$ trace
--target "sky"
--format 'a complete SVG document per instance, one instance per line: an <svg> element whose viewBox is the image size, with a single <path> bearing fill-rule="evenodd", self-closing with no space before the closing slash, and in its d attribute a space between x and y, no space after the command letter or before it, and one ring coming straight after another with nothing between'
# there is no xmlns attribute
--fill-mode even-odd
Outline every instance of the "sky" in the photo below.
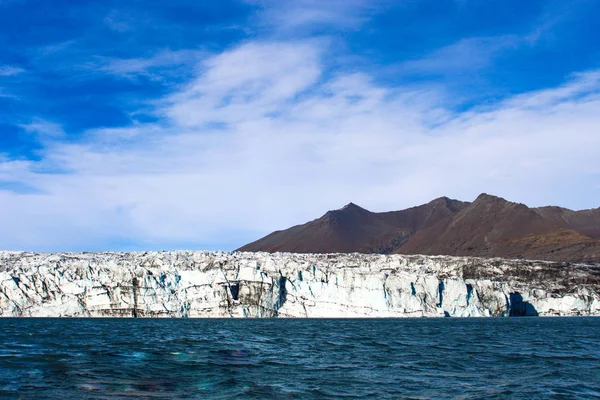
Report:
<svg viewBox="0 0 600 400"><path fill-rule="evenodd" d="M146 1L0 0L0 249L38 251L166 250L175 249L233 250L272 231L311 220L351 202L373 211L399 210L443 196L470 201L483 191L532 206L555 205L576 209L600 207L600 2L595 0L348 0Z"/></svg>

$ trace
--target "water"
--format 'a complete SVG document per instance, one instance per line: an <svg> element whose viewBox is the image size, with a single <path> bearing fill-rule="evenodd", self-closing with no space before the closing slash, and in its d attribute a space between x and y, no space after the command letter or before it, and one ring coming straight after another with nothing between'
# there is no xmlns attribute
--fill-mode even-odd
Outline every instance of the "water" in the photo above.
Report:
<svg viewBox="0 0 600 400"><path fill-rule="evenodd" d="M76 319L0 319L0 398L46 399L169 398L255 398L259 399L338 398L600 398L600 318L500 318L493 319L269 320L210 320Z"/></svg>

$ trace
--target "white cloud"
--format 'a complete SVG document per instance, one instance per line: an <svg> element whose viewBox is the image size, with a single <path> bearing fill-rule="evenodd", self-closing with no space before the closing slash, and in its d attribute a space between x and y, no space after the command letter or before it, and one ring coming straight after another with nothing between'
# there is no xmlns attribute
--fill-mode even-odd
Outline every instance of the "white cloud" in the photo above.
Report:
<svg viewBox="0 0 600 400"><path fill-rule="evenodd" d="M3 248L42 250L104 248L112 243L138 243L139 247L175 246L234 247L265 233L311 219L351 201L375 210L401 209L445 195L468 200L485 191L534 205L549 203L575 207L599 206L592 201L600 196L600 164L598 160L600 113L598 72L580 74L560 87L516 96L491 107L455 114L442 107L444 99L434 91L421 92L405 87L382 87L365 74L338 74L325 78L323 56L328 47L322 42L302 41L298 42L251 42L207 58L198 67L197 76L179 91L158 102L161 122L114 129L88 131L84 141L67 142L59 138L45 143L41 161L19 162L5 158L0 162L0 179L23 182L37 191L25 194L0 189L0 224L11 228L0 233Z"/></svg>
<svg viewBox="0 0 600 400"><path fill-rule="evenodd" d="M205 61L199 78L191 82L185 90L171 97L164 111L179 125L189 127L196 127L209 123L225 123L248 122L254 119L262 119L269 113L273 113L286 106L288 101L315 83L321 72L319 65L320 46L307 43L249 43L233 51L226 52Z"/></svg>

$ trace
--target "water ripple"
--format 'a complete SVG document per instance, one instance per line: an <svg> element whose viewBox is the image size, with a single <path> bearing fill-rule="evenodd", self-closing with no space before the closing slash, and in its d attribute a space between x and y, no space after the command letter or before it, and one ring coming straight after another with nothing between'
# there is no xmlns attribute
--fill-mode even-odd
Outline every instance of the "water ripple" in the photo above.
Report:
<svg viewBox="0 0 600 400"><path fill-rule="evenodd" d="M600 318L507 318L454 320L440 319L312 320L224 320L0 319L0 398L31 399L60 398L65 400L87 398L100 399L135 398L167 399L178 398L224 399L241 398L257 399L450 398L600 398Z"/></svg>

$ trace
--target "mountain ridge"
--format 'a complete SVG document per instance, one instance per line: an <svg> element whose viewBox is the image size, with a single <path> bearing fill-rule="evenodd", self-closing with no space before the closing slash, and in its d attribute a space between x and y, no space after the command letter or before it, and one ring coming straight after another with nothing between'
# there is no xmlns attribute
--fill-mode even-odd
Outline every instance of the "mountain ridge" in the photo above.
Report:
<svg viewBox="0 0 600 400"><path fill-rule="evenodd" d="M436 198L428 203L398 211L372 212L351 202L339 209L327 211L324 215L307 223L276 231L264 237L239 248L238 251L253 251L307 253L351 253L412 254L522 258L555 261L600 262L600 208L576 211L560 207L550 206L531 208L521 203L512 202L498 196L482 193L471 203L443 197Z"/></svg>

